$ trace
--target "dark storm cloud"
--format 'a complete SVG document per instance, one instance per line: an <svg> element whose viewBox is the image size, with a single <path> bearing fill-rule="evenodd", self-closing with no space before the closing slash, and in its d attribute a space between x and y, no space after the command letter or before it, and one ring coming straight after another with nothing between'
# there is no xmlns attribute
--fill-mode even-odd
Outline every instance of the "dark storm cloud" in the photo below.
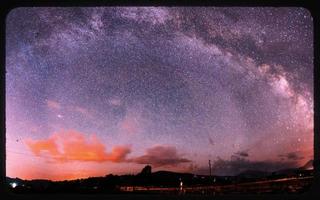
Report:
<svg viewBox="0 0 320 200"><path fill-rule="evenodd" d="M304 159L304 156L301 155L301 152L290 152L286 154L282 154L278 155L279 157L284 159L291 160L295 161Z"/></svg>
<svg viewBox="0 0 320 200"><path fill-rule="evenodd" d="M250 155L245 151L238 151L240 152L236 152L235 155L243 157L247 157Z"/></svg>
<svg viewBox="0 0 320 200"><path fill-rule="evenodd" d="M168 166L174 166L183 163L185 163L192 162L188 159L184 158L178 154L178 153L175 147L169 146L158 146L160 145L147 149L145 154L141 156L131 159L129 160L132 162L140 164L149 164L155 167Z"/></svg>

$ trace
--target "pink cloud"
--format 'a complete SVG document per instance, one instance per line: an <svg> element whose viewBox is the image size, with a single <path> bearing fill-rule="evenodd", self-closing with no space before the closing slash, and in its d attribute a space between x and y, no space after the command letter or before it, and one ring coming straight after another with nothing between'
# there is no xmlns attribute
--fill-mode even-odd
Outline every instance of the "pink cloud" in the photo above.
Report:
<svg viewBox="0 0 320 200"><path fill-rule="evenodd" d="M46 140L40 140L36 141L32 139L29 139L25 140L26 144L28 145L31 150L36 156L40 156L42 150L43 151L47 151L50 155L55 156L59 155L60 153L58 150L58 148L56 142L55 143L56 137L54 136L52 136Z"/></svg>
<svg viewBox="0 0 320 200"><path fill-rule="evenodd" d="M74 106L74 110L83 114L87 114L88 113L87 109L80 107L76 106L75 108Z"/></svg>
<svg viewBox="0 0 320 200"><path fill-rule="evenodd" d="M113 148L111 153L109 155L108 153L107 159L113 162L121 162L126 161L126 158L127 154L131 153L130 147L129 149L127 146L117 146Z"/></svg>
<svg viewBox="0 0 320 200"><path fill-rule="evenodd" d="M48 139L38 140L29 139L25 140L26 144L29 148L35 155L40 156L42 152L47 152L49 157L56 161L60 162L77 161L82 161L103 162L107 161L116 162L124 162L126 158L127 154L131 152L130 148L126 146L118 146L114 147L110 153L105 152L105 145L99 140L95 134L92 135L88 138L82 133L73 130L65 131L58 133L52 134Z"/></svg>
<svg viewBox="0 0 320 200"><path fill-rule="evenodd" d="M68 105L65 107L65 111L70 112L71 112L83 115L84 116L87 118L89 118L93 119L94 117L93 113L88 109L80 106L74 105Z"/></svg>
<svg viewBox="0 0 320 200"><path fill-rule="evenodd" d="M60 109L61 107L59 103L55 101L51 100L47 100L47 106L52 109Z"/></svg>

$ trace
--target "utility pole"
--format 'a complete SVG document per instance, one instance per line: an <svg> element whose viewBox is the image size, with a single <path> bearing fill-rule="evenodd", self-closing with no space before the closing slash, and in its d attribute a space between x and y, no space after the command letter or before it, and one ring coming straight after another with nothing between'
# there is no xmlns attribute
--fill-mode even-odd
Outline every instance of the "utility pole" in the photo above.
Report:
<svg viewBox="0 0 320 200"><path fill-rule="evenodd" d="M209 160L209 173L211 179L211 160Z"/></svg>

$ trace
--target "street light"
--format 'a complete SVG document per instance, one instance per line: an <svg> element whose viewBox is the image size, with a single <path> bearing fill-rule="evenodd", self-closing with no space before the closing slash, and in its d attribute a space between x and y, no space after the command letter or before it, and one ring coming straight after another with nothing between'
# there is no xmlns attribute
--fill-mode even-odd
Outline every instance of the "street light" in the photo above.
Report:
<svg viewBox="0 0 320 200"><path fill-rule="evenodd" d="M183 191L183 183L181 179L182 178L179 178L180 182L180 193L184 192Z"/></svg>
<svg viewBox="0 0 320 200"><path fill-rule="evenodd" d="M18 184L14 182L9 184L11 185L12 189L13 188L17 187Z"/></svg>

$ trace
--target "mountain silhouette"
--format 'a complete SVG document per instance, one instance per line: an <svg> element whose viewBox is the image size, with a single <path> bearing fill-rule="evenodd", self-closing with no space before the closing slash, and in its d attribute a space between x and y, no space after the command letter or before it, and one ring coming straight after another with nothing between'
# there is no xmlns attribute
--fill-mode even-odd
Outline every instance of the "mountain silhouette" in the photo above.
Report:
<svg viewBox="0 0 320 200"><path fill-rule="evenodd" d="M305 170L309 170L313 169L313 160L309 160L305 165L299 168L300 169Z"/></svg>
<svg viewBox="0 0 320 200"><path fill-rule="evenodd" d="M313 170L308 170L312 164L312 160L309 161L303 166L299 168L284 169L273 172L269 172L256 170L247 170L242 172L235 176L218 176L198 175L190 173L183 173L168 171L160 171L152 172L151 166L148 165L143 168L141 172L134 175L114 175L110 174L102 177L90 177L85 179L81 179L60 181L55 181L39 179L31 180L23 180L19 178L14 178L6 177L7 185L8 188L13 188L17 192L25 193L40 192L45 192L49 193L62 192L62 193L69 192L98 193L117 193L121 192L119 188L122 186L163 187L173 187L178 188L182 181L185 186L207 185L220 184L222 185L240 182L277 179L277 178L296 177L311 177L313 174ZM14 182L16 186L12 187Z"/></svg>

